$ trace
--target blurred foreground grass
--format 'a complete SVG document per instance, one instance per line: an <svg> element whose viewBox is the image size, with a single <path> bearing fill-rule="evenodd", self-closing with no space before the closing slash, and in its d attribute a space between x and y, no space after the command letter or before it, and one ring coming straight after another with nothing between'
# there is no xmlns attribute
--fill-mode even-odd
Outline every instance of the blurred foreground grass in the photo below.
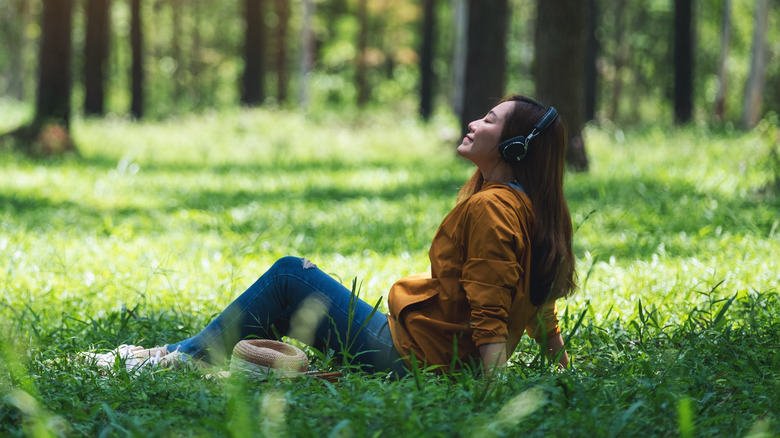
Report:
<svg viewBox="0 0 780 438"><path fill-rule="evenodd" d="M467 379L390 382L353 373L336 389L309 383L272 382L249 385L203 381L192 373L151 373L136 380L104 379L63 364L45 362L97 344L105 348L122 343L151 345L176 341L197 331L282 255L304 255L347 284L356 276L369 302L383 296L396 278L426 270L428 243L472 168L454 153L459 130L444 116L428 126L399 113L315 114L264 110L235 110L152 123L135 123L115 118L74 122L73 135L83 157L35 162L8 151L0 151L0 321L4 334L0 373L0 432L31 434L37 423L46 432L129 435L234 434L244 430L259 434L366 436L489 434L574 435L673 434L694 409L693 430L717 434L778 433L780 355L775 337L780 329L777 288L780 278L780 200L761 190L772 175L764 163L770 150L759 129L749 133L653 127L624 131L607 125L585 131L592 171L567 177L567 193L577 232L574 241L583 288L573 299L559 304L564 332L573 330L580 315L585 319L570 344L574 370L557 375L532 360L538 348L525 340L505 386ZM529 398L544 415L499 417L502 412ZM9 108L10 120L22 120L24 109ZM281 413L262 411L278 404ZM254 428L258 420L270 429Z"/></svg>

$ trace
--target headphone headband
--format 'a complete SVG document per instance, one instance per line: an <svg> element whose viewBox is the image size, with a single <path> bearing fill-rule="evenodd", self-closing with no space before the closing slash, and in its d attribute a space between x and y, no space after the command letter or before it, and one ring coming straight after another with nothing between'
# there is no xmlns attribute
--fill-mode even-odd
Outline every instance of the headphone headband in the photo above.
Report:
<svg viewBox="0 0 780 438"><path fill-rule="evenodd" d="M558 112L554 107L550 107L545 114L535 125L531 133L526 136L520 136L514 137L499 143L498 147L501 157L507 162L513 163L521 160L526 155L529 141L534 137L540 134L548 128L558 117Z"/></svg>
<svg viewBox="0 0 780 438"><path fill-rule="evenodd" d="M535 126L535 130L538 134L542 132L548 128L555 120L558 116L558 112L554 107L550 107L542 118Z"/></svg>

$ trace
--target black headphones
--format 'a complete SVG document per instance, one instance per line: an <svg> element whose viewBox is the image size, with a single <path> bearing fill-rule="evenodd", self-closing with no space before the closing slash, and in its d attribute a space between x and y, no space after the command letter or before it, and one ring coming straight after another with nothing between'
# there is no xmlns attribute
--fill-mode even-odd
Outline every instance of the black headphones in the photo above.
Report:
<svg viewBox="0 0 780 438"><path fill-rule="evenodd" d="M499 143L498 148L501 156L504 161L511 163L519 161L526 156L529 141L534 137L540 134L552 124L558 116L558 112L554 107L550 107L540 121L536 123L531 133L526 136L517 136Z"/></svg>

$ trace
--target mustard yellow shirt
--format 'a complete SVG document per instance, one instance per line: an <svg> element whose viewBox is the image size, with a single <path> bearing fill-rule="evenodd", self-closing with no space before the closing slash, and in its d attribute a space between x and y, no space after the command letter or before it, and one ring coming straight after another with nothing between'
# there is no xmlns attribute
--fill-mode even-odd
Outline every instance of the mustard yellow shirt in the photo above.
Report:
<svg viewBox="0 0 780 438"><path fill-rule="evenodd" d="M478 348L481 344L506 342L507 358L513 353L524 331L539 341L545 332L551 337L559 333L555 302L538 307L531 304L529 291L529 275L531 260L530 234L533 228L534 215L530 199L519 190L503 184L486 182L481 190L456 206L443 220L433 240L429 253L431 272L403 278L393 285L388 295L389 325L396 349L409 365L411 351L421 364L450 366L456 353L462 362L480 358ZM546 330L541 330L538 314Z"/></svg>

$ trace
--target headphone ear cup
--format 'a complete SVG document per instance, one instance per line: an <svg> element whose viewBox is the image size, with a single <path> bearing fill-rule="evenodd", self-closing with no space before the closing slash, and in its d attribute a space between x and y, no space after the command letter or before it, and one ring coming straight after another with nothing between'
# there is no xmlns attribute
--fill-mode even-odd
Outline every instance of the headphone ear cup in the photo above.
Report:
<svg viewBox="0 0 780 438"><path fill-rule="evenodd" d="M513 163L518 161L524 157L526 152L526 138L521 136L520 136L501 143L499 146L500 154L503 160L510 163Z"/></svg>

